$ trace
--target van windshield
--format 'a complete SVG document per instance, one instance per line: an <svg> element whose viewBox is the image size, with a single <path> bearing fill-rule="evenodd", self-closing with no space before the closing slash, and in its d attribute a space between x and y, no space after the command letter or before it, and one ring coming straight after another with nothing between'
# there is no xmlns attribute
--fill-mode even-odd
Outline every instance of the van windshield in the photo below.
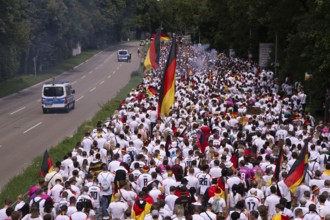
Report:
<svg viewBox="0 0 330 220"><path fill-rule="evenodd" d="M63 96L64 94L64 92L63 87L44 87L44 92L43 90L44 96L49 97L54 97Z"/></svg>

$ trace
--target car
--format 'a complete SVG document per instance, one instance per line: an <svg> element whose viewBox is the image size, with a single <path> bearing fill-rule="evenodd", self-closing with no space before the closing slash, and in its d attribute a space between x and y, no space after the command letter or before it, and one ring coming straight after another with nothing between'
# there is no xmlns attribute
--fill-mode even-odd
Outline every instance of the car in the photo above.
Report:
<svg viewBox="0 0 330 220"><path fill-rule="evenodd" d="M57 81L53 80L45 83L44 84L42 88L42 96L41 100L43 113L51 112L49 111L52 110L63 110L67 113L71 111L70 110L75 108L75 96L74 98L75 91L72 87L71 82L67 80L63 80Z"/></svg>
<svg viewBox="0 0 330 220"><path fill-rule="evenodd" d="M117 56L118 62L130 62L131 58L131 54L127 51L129 50L124 49L120 49L119 51L118 49Z"/></svg>

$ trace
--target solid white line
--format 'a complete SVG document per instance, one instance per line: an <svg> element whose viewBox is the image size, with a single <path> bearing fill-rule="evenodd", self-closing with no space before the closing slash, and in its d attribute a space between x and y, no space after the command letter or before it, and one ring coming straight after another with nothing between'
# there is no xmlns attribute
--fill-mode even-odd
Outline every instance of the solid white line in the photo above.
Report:
<svg viewBox="0 0 330 220"><path fill-rule="evenodd" d="M84 96L82 96L77 99L75 100L77 101L82 100L80 99L84 98Z"/></svg>
<svg viewBox="0 0 330 220"><path fill-rule="evenodd" d="M91 89L90 92L94 91L96 88L97 87L95 87Z"/></svg>
<svg viewBox="0 0 330 220"><path fill-rule="evenodd" d="M101 85L105 82L103 81L102 81L98 84Z"/></svg>
<svg viewBox="0 0 330 220"><path fill-rule="evenodd" d="M41 122L38 123L25 131L22 133L24 134L28 132L41 124L43 123Z"/></svg>
<svg viewBox="0 0 330 220"><path fill-rule="evenodd" d="M82 79L86 78L86 75L84 75L80 78Z"/></svg>
<svg viewBox="0 0 330 220"><path fill-rule="evenodd" d="M26 106L21 107L23 108L17 109L17 110L10 113L10 115L12 115L26 108Z"/></svg>

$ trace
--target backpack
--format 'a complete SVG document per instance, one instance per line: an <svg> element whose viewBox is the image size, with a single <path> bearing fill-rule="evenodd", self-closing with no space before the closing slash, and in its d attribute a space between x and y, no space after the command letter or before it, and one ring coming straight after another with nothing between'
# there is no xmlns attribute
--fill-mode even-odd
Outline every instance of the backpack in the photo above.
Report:
<svg viewBox="0 0 330 220"><path fill-rule="evenodd" d="M38 207L39 209L40 205L39 206L40 202L44 199L41 198L37 201L36 202L35 198L32 199L32 203L31 207L34 206Z"/></svg>
<svg viewBox="0 0 330 220"><path fill-rule="evenodd" d="M108 175L109 177L109 172L106 177L105 177L101 175L102 177L102 179L100 183L102 191L108 191L110 188L110 184L108 180L107 179Z"/></svg>

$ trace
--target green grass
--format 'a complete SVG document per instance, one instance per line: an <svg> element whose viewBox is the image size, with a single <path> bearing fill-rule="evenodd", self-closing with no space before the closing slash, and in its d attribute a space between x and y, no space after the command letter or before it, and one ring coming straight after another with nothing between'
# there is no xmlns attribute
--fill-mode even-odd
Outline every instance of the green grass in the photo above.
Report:
<svg viewBox="0 0 330 220"><path fill-rule="evenodd" d="M114 98L108 102L103 105L101 110L97 113L95 115L90 121L86 121L80 125L75 134L70 138L66 138L60 143L56 146L49 149L49 154L52 159L54 165L56 161L61 161L66 153L71 152L77 142L81 140L86 130L90 130L95 127L97 121L105 121L118 107L120 103L127 95L131 90L131 89L136 87L141 81L143 76L143 65L141 65L137 71L135 71L131 74L131 78L128 84L120 90ZM0 195L0 204L3 204L4 199L8 198L15 202L17 195L21 194L25 194L31 186L37 184L38 179L40 178L39 173L42 160L42 155L33 160L32 164L29 166L19 175L10 180L8 184L4 187Z"/></svg>
<svg viewBox="0 0 330 220"><path fill-rule="evenodd" d="M37 76L33 75L33 74L21 76L18 76L0 83L0 98L17 92L21 90L48 79L60 74L65 71L69 70L88 59L101 50L89 50L91 51L86 51L79 55L75 57L72 57L55 66L37 74Z"/></svg>

